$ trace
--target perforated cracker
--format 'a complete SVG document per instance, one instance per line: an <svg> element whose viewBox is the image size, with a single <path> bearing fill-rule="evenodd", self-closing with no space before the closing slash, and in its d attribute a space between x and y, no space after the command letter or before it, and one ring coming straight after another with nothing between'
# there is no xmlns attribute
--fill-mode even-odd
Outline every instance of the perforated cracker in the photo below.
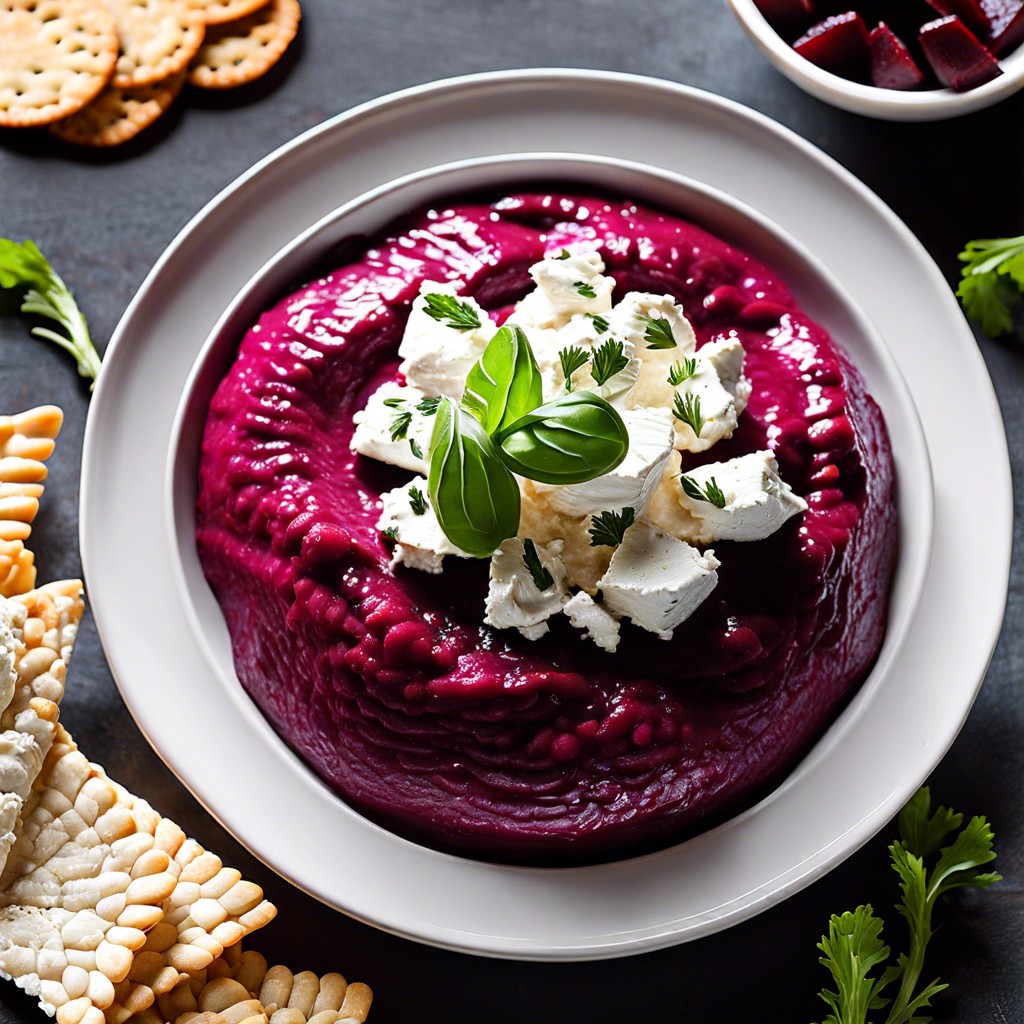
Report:
<svg viewBox="0 0 1024 1024"><path fill-rule="evenodd" d="M111 84L117 88L125 89L148 85L163 81L184 70L201 45L204 35L204 24L201 13L191 7L188 0L105 0L115 22L120 43L120 51Z"/></svg>
<svg viewBox="0 0 1024 1024"><path fill-rule="evenodd" d="M279 60L297 33L301 16L298 0L272 0L269 4L247 17L228 24L209 27L205 41L189 68L188 78L189 84L208 89L225 89L246 84L262 76Z"/></svg>
<svg viewBox="0 0 1024 1024"><path fill-rule="evenodd" d="M207 25L221 24L237 20L252 14L267 4L268 0L189 0L193 7L201 12Z"/></svg>
<svg viewBox="0 0 1024 1024"><path fill-rule="evenodd" d="M33 553L25 546L37 511L47 471L44 463L51 453L62 423L63 413L56 406L42 406L11 416L0 416L0 596L8 597L27 592L34 587L36 576Z"/></svg>
<svg viewBox="0 0 1024 1024"><path fill-rule="evenodd" d="M131 89L107 88L91 103L74 115L50 126L51 133L65 141L78 145L97 147L115 146L126 142L154 123L171 105L178 94L184 81L184 73L180 73L163 82Z"/></svg>
<svg viewBox="0 0 1024 1024"><path fill-rule="evenodd" d="M0 127L24 127L48 124L80 109L101 91L113 72L118 50L118 42L113 19L101 0L0 0Z"/></svg>

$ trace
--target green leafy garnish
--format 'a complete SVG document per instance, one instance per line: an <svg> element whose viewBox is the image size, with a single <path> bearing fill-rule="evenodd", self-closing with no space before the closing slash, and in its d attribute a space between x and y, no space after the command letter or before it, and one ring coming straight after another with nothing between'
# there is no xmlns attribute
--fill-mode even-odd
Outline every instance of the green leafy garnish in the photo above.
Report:
<svg viewBox="0 0 1024 1024"><path fill-rule="evenodd" d="M532 350L523 331L518 326L505 326L496 332L467 376L462 406L477 418L489 436L539 406L542 399L542 378Z"/></svg>
<svg viewBox="0 0 1024 1024"><path fill-rule="evenodd" d="M520 489L514 477L498 456L494 443L475 417L461 409L451 398L445 397L439 402L430 449L430 465L428 477L428 495L442 530L452 543L473 557L488 558L504 539L516 535L520 517Z"/></svg>
<svg viewBox="0 0 1024 1024"><path fill-rule="evenodd" d="M441 293L429 293L423 297L425 301L424 310L429 316L451 328L462 331L475 329L481 327L481 321L475 309L467 302L458 300L455 296Z"/></svg>
<svg viewBox="0 0 1024 1024"><path fill-rule="evenodd" d="M545 592L555 583L551 574L542 563L532 539L526 538L523 543L524 547L524 563L529 572L538 591Z"/></svg>
<svg viewBox="0 0 1024 1024"><path fill-rule="evenodd" d="M558 354L565 383L565 390L570 393L575 386L572 380L572 374L586 364L591 357L580 347L573 346L568 348L560 350Z"/></svg>
<svg viewBox="0 0 1024 1024"><path fill-rule="evenodd" d="M949 986L937 980L920 983L927 945L932 935L932 913L939 899L957 887L985 888L1000 879L1000 874L979 870L994 859L991 829L984 817L974 817L962 830L963 816L941 806L932 814L930 792L925 786L911 799L899 816L900 839L889 847L892 864L900 879L901 900L896 908L909 925L909 952L900 954L895 964L890 962L890 949L881 940L882 923L869 904L830 919L829 932L819 943L820 963L831 971L836 988L823 990L819 995L832 1010L823 1024L869 1024L868 1011L889 1009L885 1017L876 1016L873 1024L924 1024L931 1019L920 1012L929 1008L933 997ZM899 982L895 997L883 995L884 990ZM930 868L925 862L933 857Z"/></svg>
<svg viewBox="0 0 1024 1024"><path fill-rule="evenodd" d="M411 509L415 515L420 516L424 515L427 510L427 501L422 491L417 487L411 486L408 491Z"/></svg>
<svg viewBox="0 0 1024 1024"><path fill-rule="evenodd" d="M439 397L428 397L420 401L415 407L423 416L428 417L435 415L440 401Z"/></svg>
<svg viewBox="0 0 1024 1024"><path fill-rule="evenodd" d="M418 459L423 459L423 454L421 446L415 438L410 438L409 441L410 449L414 457Z"/></svg>
<svg viewBox="0 0 1024 1024"><path fill-rule="evenodd" d="M554 257L554 259L563 261L569 259L571 255L570 251L563 247L558 255Z"/></svg>
<svg viewBox="0 0 1024 1024"><path fill-rule="evenodd" d="M693 478L684 474L680 476L680 482L683 490L691 499L708 502L721 509L726 506L726 498L723 492L719 487L714 477L710 477L703 491Z"/></svg>
<svg viewBox="0 0 1024 1024"><path fill-rule="evenodd" d="M398 540L398 526L391 526L386 528L382 531L385 536L392 540Z"/></svg>
<svg viewBox="0 0 1024 1024"><path fill-rule="evenodd" d="M53 342L76 358L79 375L93 380L93 387L100 368L100 358L92 342L86 321L69 289L34 243L28 239L20 245L9 239L0 238L0 289L27 288L20 309L23 313L40 316L57 322L65 334L40 326L31 328L31 335Z"/></svg>
<svg viewBox="0 0 1024 1024"><path fill-rule="evenodd" d="M677 391L674 396L673 414L676 418L690 426L696 436L699 437L706 422L702 416L699 396L688 394L684 397Z"/></svg>
<svg viewBox="0 0 1024 1024"><path fill-rule="evenodd" d="M668 382L671 386L676 387L695 374L698 360L694 357L684 357L683 359L676 362L671 366L668 376Z"/></svg>
<svg viewBox="0 0 1024 1024"><path fill-rule="evenodd" d="M403 408L406 400L403 398L397 397L385 398L382 404L386 407L394 409Z"/></svg>
<svg viewBox="0 0 1024 1024"><path fill-rule="evenodd" d="M592 320L595 330L599 334L606 333L610 328L610 323L606 318L598 314L592 313L584 314Z"/></svg>
<svg viewBox="0 0 1024 1024"><path fill-rule="evenodd" d="M986 335L993 338L1013 330L1015 319L1020 313L1024 288L1024 234L1018 237L975 240L969 242L958 257L965 264L957 293L968 316L980 322L982 329Z"/></svg>
<svg viewBox="0 0 1024 1024"><path fill-rule="evenodd" d="M591 374L598 385L603 386L611 377L620 372L628 365L629 359L623 353L623 342L610 339L601 344L593 353Z"/></svg>
<svg viewBox="0 0 1024 1024"><path fill-rule="evenodd" d="M635 509L631 507L625 507L619 512L607 511L591 516L592 524L588 531L591 537L590 546L618 546L622 541L624 533L635 522Z"/></svg>
<svg viewBox="0 0 1024 1024"><path fill-rule="evenodd" d="M670 324L666 318L646 315L640 315L638 319L646 325L645 339L648 349L670 349L676 347L677 343Z"/></svg>
<svg viewBox="0 0 1024 1024"><path fill-rule="evenodd" d="M568 484L585 482L610 472L624 459L628 449L628 434L620 416L606 401L591 392L577 391L557 398L535 409L495 435L498 455L508 468L519 475L548 484Z"/></svg>
<svg viewBox="0 0 1024 1024"><path fill-rule="evenodd" d="M412 419L412 412L408 410L398 410L393 414L390 426L390 437L393 442L406 439L407 435ZM394 400L385 400L385 405L389 401L396 401Z"/></svg>
<svg viewBox="0 0 1024 1024"><path fill-rule="evenodd" d="M596 298L596 291L592 285L583 281L576 281L573 286L581 296L588 298Z"/></svg>

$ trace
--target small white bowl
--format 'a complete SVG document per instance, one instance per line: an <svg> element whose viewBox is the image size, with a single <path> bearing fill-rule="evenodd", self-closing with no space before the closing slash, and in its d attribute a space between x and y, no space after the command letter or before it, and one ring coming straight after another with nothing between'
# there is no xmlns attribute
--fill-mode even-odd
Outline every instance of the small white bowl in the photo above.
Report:
<svg viewBox="0 0 1024 1024"><path fill-rule="evenodd" d="M962 93L946 88L906 92L865 85L848 80L824 70L801 56L773 29L752 0L725 0L756 46L778 70L805 91L826 102L858 114L892 121L913 121L940 120L963 115L993 105L1024 87L1024 44L999 61L1003 74L980 86ZM851 0L851 9L857 5Z"/></svg>

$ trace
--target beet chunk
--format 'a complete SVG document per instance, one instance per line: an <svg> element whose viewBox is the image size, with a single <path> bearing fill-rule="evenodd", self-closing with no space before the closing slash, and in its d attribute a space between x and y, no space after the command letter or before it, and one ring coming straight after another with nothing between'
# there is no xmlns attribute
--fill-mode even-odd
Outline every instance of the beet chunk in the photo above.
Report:
<svg viewBox="0 0 1024 1024"><path fill-rule="evenodd" d="M863 20L857 12L850 11L832 16L813 26L793 44L794 51L825 70L852 80L867 83L870 79L870 53L868 33Z"/></svg>
<svg viewBox="0 0 1024 1024"><path fill-rule="evenodd" d="M960 18L965 27L981 40L987 38L990 28L990 24L978 0L927 0L928 4L942 16L954 15Z"/></svg>
<svg viewBox="0 0 1024 1024"><path fill-rule="evenodd" d="M1002 73L994 57L964 25L957 16L948 16L922 25L919 41L926 56L940 82L957 91L965 91L980 85L996 77Z"/></svg>
<svg viewBox="0 0 1024 1024"><path fill-rule="evenodd" d="M1002 56L1024 43L1024 0L980 0L982 9L988 19L989 29L990 48L994 54Z"/></svg>
<svg viewBox="0 0 1024 1024"><path fill-rule="evenodd" d="M783 34L786 29L799 31L810 23L815 13L814 0L755 0L755 4L773 28Z"/></svg>
<svg viewBox="0 0 1024 1024"><path fill-rule="evenodd" d="M869 39L871 62L871 81L874 86L882 88L904 90L916 88L924 82L925 76L911 55L905 44L884 22L880 22L869 34Z"/></svg>

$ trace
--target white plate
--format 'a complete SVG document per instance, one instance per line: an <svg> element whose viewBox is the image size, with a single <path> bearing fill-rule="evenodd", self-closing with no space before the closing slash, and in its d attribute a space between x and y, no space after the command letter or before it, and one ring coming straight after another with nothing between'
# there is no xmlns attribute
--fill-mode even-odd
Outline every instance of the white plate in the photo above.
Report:
<svg viewBox="0 0 1024 1024"><path fill-rule="evenodd" d="M256 166L200 213L161 258L125 315L110 345L86 428L81 513L83 556L92 604L113 672L131 712L160 755L219 820L271 866L317 897L392 932L451 948L501 956L558 960L636 953L718 930L763 910L807 884L856 849L888 820L940 759L967 716L999 632L1009 569L1011 498L1006 442L992 388L971 335L941 274L906 228L863 186L817 150L769 120L730 102L670 83L598 72L530 71L474 76L406 91L361 107L309 132ZM547 870L503 867L462 860L406 843L361 820L357 840L338 829L337 802L276 739L255 710L211 677L175 590L164 479L176 406L199 348L237 291L276 250L338 206L390 178L449 160L507 152L512 142L523 151L562 151L634 157L717 186L773 218L820 258L883 331L916 400L935 473L935 536L920 606L886 668L884 685L867 686L788 781L761 804L710 833L648 857L590 868ZM962 540L979 492L988 494L986 530L971 535L969 560ZM950 430L949 408L971 408L971 431Z"/></svg>

